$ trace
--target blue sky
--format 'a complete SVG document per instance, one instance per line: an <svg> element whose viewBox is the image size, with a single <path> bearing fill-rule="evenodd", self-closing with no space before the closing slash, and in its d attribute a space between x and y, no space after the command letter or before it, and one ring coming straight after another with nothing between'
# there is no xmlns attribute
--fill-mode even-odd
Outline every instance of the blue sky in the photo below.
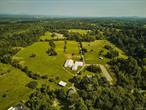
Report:
<svg viewBox="0 0 146 110"><path fill-rule="evenodd" d="M100 17L119 16L135 16L146 17L146 0L0 0L0 13L3 14L20 14L39 15L58 16L74 16L85 17L83 16L90 17Z"/></svg>

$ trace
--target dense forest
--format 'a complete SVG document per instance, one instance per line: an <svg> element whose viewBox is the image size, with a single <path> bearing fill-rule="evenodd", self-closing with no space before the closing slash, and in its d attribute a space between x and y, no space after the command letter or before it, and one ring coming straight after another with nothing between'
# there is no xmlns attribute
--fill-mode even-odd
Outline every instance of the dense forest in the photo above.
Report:
<svg viewBox="0 0 146 110"><path fill-rule="evenodd" d="M13 18L13 20L4 21L0 21L0 62L13 65L10 58L20 50L13 47L26 47L39 40L39 36L43 35L45 31L56 32L63 34L67 40L74 40L78 42L91 42L97 40L105 39L111 42L118 47L124 51L128 57L128 59L116 58L116 53L108 55L112 60L108 62L109 68L111 72L115 73L117 79L115 85L110 86L104 77L100 81L98 77L99 70L94 70L96 71L95 76L89 77L82 77L75 76L69 81L74 84L75 89L76 87L76 91L72 89L66 90L60 89L54 90L50 90L48 85L43 85L39 88L36 88L36 91L30 95L29 100L24 104L28 107L33 110L52 110L56 109L51 105L53 104L52 100L57 99L63 105L61 109L66 110L129 110L146 109L146 93L145 95L146 87L146 19L142 18L81 18L75 19L71 18L45 19L26 20L24 19L19 21L19 20ZM88 35L83 35L79 33L70 33L66 30L73 29L77 29L92 30L86 34ZM53 41L49 41L48 46L49 44L52 48L46 52L50 55L57 55ZM34 84L30 85L34 90L36 84L32 83ZM27 71L21 68L22 71L26 72ZM83 52L87 51L84 47ZM110 47L106 47L104 48L110 49ZM93 68L86 68L90 70ZM110 53L114 53L113 51Z"/></svg>

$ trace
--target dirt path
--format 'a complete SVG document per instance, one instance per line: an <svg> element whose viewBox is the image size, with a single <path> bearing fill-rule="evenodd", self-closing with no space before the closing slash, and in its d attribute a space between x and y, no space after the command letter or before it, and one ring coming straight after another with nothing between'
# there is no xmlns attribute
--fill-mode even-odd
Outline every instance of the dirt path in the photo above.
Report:
<svg viewBox="0 0 146 110"><path fill-rule="evenodd" d="M76 72L79 73L85 68L85 60L82 50L81 46L78 42L78 45L81 57L84 65L83 65L81 69Z"/></svg>
<svg viewBox="0 0 146 110"><path fill-rule="evenodd" d="M109 73L105 67L104 65L99 64L100 67L102 72L102 75L109 81L110 85L113 85L113 80Z"/></svg>
<svg viewBox="0 0 146 110"><path fill-rule="evenodd" d="M75 75L69 71L63 67L62 67L65 71L73 76Z"/></svg>

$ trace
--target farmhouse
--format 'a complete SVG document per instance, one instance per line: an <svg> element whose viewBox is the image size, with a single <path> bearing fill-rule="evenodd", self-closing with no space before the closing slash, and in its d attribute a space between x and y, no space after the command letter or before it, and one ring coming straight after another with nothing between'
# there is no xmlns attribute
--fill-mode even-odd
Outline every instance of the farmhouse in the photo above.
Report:
<svg viewBox="0 0 146 110"><path fill-rule="evenodd" d="M83 66L83 62L75 61L75 64L74 61L71 59L67 59L69 60L66 60L64 67L68 67L72 68L72 70L76 71L77 70L79 66Z"/></svg>
<svg viewBox="0 0 146 110"><path fill-rule="evenodd" d="M61 81L60 80L59 85L65 87L67 83L63 81Z"/></svg>
<svg viewBox="0 0 146 110"><path fill-rule="evenodd" d="M64 67L71 67L75 64L74 63L72 59L67 59L69 60L66 60Z"/></svg>
<svg viewBox="0 0 146 110"><path fill-rule="evenodd" d="M72 70L77 70L78 68L78 66L83 66L83 62L80 62L76 61L72 67Z"/></svg>

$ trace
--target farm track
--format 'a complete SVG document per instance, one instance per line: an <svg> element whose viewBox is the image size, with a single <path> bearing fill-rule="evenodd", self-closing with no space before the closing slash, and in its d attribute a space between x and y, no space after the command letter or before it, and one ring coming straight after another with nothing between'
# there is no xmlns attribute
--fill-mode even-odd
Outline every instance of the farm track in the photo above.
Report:
<svg viewBox="0 0 146 110"><path fill-rule="evenodd" d="M113 80L110 74L107 70L104 65L99 64L100 67L103 74L102 75L109 81L110 85L113 85Z"/></svg>

